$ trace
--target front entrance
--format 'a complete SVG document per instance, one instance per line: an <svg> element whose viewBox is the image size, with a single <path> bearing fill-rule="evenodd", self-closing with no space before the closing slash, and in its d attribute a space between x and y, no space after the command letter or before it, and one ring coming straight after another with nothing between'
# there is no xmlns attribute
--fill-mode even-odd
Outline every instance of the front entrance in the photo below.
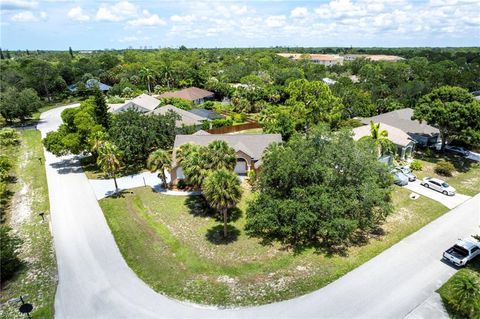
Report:
<svg viewBox="0 0 480 319"><path fill-rule="evenodd" d="M238 174L246 174L247 172L247 164L246 160L245 160L241 158L237 158L237 162L234 171Z"/></svg>

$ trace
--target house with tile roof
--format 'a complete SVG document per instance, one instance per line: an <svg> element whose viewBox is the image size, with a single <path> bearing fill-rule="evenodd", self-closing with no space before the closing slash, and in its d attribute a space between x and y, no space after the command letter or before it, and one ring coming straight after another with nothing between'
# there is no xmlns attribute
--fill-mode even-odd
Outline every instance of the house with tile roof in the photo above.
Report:
<svg viewBox="0 0 480 319"><path fill-rule="evenodd" d="M176 121L176 127L191 126L202 126L203 122L208 120L208 118L195 114L189 111L184 110L176 107L172 105L166 105L159 107L149 113L149 114L160 115L164 115L169 112L173 112L179 115L180 119Z"/></svg>
<svg viewBox="0 0 480 319"><path fill-rule="evenodd" d="M236 135L228 134L210 134L204 131L200 131L192 135L177 135L175 139L172 163L171 179L174 184L179 180L184 178L183 170L176 162L176 150L182 145L189 143L205 146L214 141L219 140L224 141L236 151L237 163L235 167L235 172L238 174L246 174L249 170L253 170L257 171L261 165L261 158L266 148L273 143L278 143L282 142L281 134L240 134Z"/></svg>
<svg viewBox="0 0 480 319"><path fill-rule="evenodd" d="M159 95L158 98L178 98L190 101L195 104L201 104L206 100L214 98L214 93L206 90L195 87L190 87L181 90L169 92L164 93Z"/></svg>

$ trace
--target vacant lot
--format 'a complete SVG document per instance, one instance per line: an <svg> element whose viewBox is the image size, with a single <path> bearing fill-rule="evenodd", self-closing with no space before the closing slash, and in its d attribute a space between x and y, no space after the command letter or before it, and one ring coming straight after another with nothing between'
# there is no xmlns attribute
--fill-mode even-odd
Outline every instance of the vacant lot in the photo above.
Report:
<svg viewBox="0 0 480 319"><path fill-rule="evenodd" d="M237 211L233 211L228 244L223 241L221 235L221 223L214 214L208 211L200 197L185 197L161 195L147 187L134 189L119 198L107 198L99 201L119 247L128 264L139 276L155 290L173 297L205 304L228 305L241 305L262 304L294 297L322 287L373 257L447 211L442 205L423 197L412 201L405 189L395 188L393 195L396 211L387 221L376 235L372 235L368 244L350 248L347 256L330 256L310 250L297 254L278 246L263 246L257 239L249 238L244 232L245 216L244 212L247 203L252 194L246 191Z"/></svg>
<svg viewBox="0 0 480 319"><path fill-rule="evenodd" d="M50 234L48 222L42 222L39 212L45 213L45 218L49 219L49 209L48 192L44 164L43 150L41 142L40 131L30 129L21 131L21 144L15 148L11 147L2 150L16 163L12 172L16 177L16 181L8 186L13 193L10 199L6 211L4 222L13 228L15 233L23 239L20 256L24 262L24 266L13 279L3 284L0 299L1 303L13 298L17 298L21 295L25 296L26 301L33 304L32 318L53 318L53 305L56 286L56 265L51 234ZM0 310L0 318L25 318L18 311L18 304L4 304Z"/></svg>
<svg viewBox="0 0 480 319"><path fill-rule="evenodd" d="M467 160L457 157L450 156L448 157L425 157L419 160L423 163L423 170L415 173L419 179L427 176L432 177L439 178L446 181L456 189L458 193L473 196L480 192L480 163ZM446 160L454 164L456 171L454 171L452 177L447 177L436 174L434 171L435 163L441 160Z"/></svg>

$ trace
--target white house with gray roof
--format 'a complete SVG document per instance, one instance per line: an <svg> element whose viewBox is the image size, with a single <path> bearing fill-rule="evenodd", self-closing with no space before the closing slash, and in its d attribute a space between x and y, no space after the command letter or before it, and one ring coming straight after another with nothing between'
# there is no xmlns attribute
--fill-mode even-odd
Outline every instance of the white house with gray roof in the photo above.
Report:
<svg viewBox="0 0 480 319"><path fill-rule="evenodd" d="M246 174L249 170L253 170L257 171L260 167L262 156L265 150L270 144L283 142L280 134L239 134L235 135L229 134L210 134L204 131L200 131L192 135L177 135L174 144L173 159L171 177L172 182L175 183L180 179L184 179L183 169L176 164L176 150L182 145L189 143L205 146L214 141L219 140L227 142L227 144L235 150L237 159L235 170L236 174Z"/></svg>
<svg viewBox="0 0 480 319"><path fill-rule="evenodd" d="M126 102L126 103L119 107L111 107L110 110L115 113L125 111L129 109L134 109L143 113L150 112L154 110L159 106L160 102L159 100L147 94L142 94L131 100Z"/></svg>

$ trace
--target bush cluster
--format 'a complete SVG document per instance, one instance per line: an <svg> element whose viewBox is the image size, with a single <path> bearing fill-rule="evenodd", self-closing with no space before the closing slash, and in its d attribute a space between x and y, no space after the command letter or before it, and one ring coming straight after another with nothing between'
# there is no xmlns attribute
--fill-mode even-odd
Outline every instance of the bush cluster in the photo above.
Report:
<svg viewBox="0 0 480 319"><path fill-rule="evenodd" d="M423 168L423 163L418 160L413 160L411 164L410 165L410 169L414 171L421 171Z"/></svg>
<svg viewBox="0 0 480 319"><path fill-rule="evenodd" d="M0 227L0 260L1 278L1 282L11 278L20 267L21 267L22 263L18 256L18 250L22 243L21 239L16 236L11 234L11 228L2 224Z"/></svg>
<svg viewBox="0 0 480 319"><path fill-rule="evenodd" d="M454 165L452 163L442 160L443 161L439 161L435 166L434 170L436 174L449 177L452 176L452 173L455 169Z"/></svg>

